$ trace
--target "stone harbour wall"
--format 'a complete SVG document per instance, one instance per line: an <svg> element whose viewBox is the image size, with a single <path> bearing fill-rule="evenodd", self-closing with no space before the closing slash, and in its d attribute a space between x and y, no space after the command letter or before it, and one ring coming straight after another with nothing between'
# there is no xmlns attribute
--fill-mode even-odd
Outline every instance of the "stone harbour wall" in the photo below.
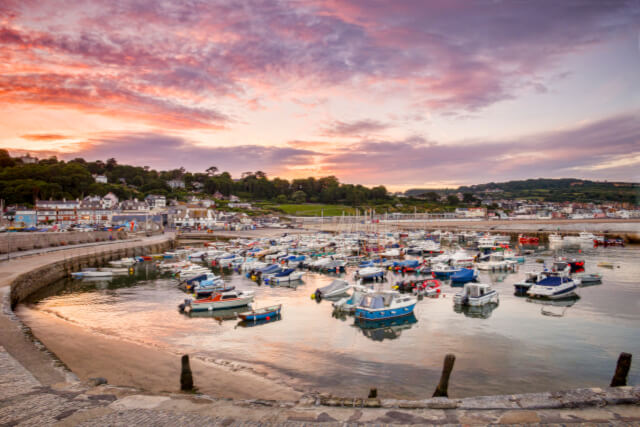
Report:
<svg viewBox="0 0 640 427"><path fill-rule="evenodd" d="M0 234L0 254L4 254L12 252L63 246L114 240L121 240L126 238L126 233L122 231L94 231L90 232L32 232L28 233L24 232L16 233L11 232Z"/></svg>
<svg viewBox="0 0 640 427"><path fill-rule="evenodd" d="M104 265L109 261L127 257L131 257L156 253L161 253L171 248L174 243L171 239L147 244L143 243L122 248L116 248L102 247L98 250L88 248L87 253L47 264L18 276L11 284L10 301L12 309L19 303L35 292L69 275L73 272L89 267L96 267Z"/></svg>

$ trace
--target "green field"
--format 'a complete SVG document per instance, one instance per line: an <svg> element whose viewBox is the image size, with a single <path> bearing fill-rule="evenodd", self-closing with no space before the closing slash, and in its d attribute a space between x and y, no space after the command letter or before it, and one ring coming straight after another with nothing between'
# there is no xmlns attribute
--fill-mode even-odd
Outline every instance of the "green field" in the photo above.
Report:
<svg viewBox="0 0 640 427"><path fill-rule="evenodd" d="M269 207L279 210L289 215L300 216L319 216L323 214L325 216L340 216L344 213L346 215L351 215L355 214L354 208L348 206L340 205L312 204L282 204L278 205L274 204Z"/></svg>

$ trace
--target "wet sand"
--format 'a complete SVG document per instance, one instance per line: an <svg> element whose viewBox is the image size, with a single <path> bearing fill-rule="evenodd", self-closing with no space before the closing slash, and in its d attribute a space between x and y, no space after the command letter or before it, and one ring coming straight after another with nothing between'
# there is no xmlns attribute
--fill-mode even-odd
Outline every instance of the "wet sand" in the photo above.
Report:
<svg viewBox="0 0 640 427"><path fill-rule="evenodd" d="M17 314L39 340L83 381L93 377L104 377L112 385L133 387L152 392L179 392L181 363L180 356L161 349L125 341L90 331L52 315L28 308L21 305L17 310ZM273 380L250 371L228 367L191 358L191 365L195 385L199 392L212 396L239 399L260 399L297 400L303 394Z"/></svg>

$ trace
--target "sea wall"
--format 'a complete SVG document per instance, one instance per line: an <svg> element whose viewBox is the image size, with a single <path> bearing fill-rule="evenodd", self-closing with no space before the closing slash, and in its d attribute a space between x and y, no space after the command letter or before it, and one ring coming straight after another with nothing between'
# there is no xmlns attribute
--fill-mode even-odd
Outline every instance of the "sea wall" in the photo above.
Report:
<svg viewBox="0 0 640 427"><path fill-rule="evenodd" d="M120 240L126 238L126 233L122 231L117 232L113 231L94 231L90 232L32 232L28 233L24 232L13 233L13 232L0 234L0 254L5 254L10 252L23 251L45 248L80 244L114 240Z"/></svg>
<svg viewBox="0 0 640 427"><path fill-rule="evenodd" d="M101 266L112 260L116 260L125 257L131 257L156 253L161 253L173 247L175 243L171 238L163 241L149 243L141 241L139 245L133 244L119 248L110 248L109 245L102 247L98 251L94 248L89 252L43 265L35 269L20 275L11 283L10 300L12 310L19 303L32 294L71 274L84 268Z"/></svg>

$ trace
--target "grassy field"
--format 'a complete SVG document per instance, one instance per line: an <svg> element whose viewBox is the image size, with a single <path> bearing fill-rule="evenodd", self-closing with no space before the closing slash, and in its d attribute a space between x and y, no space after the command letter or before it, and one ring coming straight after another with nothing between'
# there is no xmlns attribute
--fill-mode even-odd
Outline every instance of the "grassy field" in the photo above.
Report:
<svg viewBox="0 0 640 427"><path fill-rule="evenodd" d="M340 216L344 213L346 215L353 215L355 212L353 208L348 206L340 205L310 204L279 204L269 206L280 210L289 215L300 216L320 216L323 211L324 216Z"/></svg>

